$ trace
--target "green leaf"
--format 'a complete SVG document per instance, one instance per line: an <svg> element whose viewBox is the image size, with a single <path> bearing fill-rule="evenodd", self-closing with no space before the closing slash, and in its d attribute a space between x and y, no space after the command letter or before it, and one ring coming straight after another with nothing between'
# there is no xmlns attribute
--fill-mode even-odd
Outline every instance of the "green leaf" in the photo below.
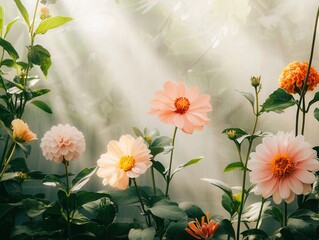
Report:
<svg viewBox="0 0 319 240"><path fill-rule="evenodd" d="M19 20L19 17L17 17L11 21L7 24L6 29L4 36L5 39L6 37L13 25L15 23Z"/></svg>
<svg viewBox="0 0 319 240"><path fill-rule="evenodd" d="M314 112L314 116L319 122L319 108L315 108Z"/></svg>
<svg viewBox="0 0 319 240"><path fill-rule="evenodd" d="M96 201L97 200L107 197L110 197L109 194L104 193L90 192L82 190L83 191L79 191L75 194L77 194L77 206L79 206L79 207L87 203Z"/></svg>
<svg viewBox="0 0 319 240"><path fill-rule="evenodd" d="M243 162L235 162L228 164L224 170L224 172L228 172L238 169L242 170L244 167L242 163Z"/></svg>
<svg viewBox="0 0 319 240"><path fill-rule="evenodd" d="M308 107L309 108L313 103L314 105L314 103L319 101L319 92L316 92L312 100L309 102Z"/></svg>
<svg viewBox="0 0 319 240"><path fill-rule="evenodd" d="M30 28L30 23L29 16L28 12L20 0L14 0L14 1L16 4L20 12L26 23L29 28Z"/></svg>
<svg viewBox="0 0 319 240"><path fill-rule="evenodd" d="M248 92L245 92L237 91L243 96L251 103L252 107L254 107L254 104L255 100L253 94L252 94Z"/></svg>
<svg viewBox="0 0 319 240"><path fill-rule="evenodd" d="M82 214L78 211L75 211L75 212L72 218L72 223L76 224L77 225L81 225L85 224L89 222L89 219Z"/></svg>
<svg viewBox="0 0 319 240"><path fill-rule="evenodd" d="M184 211L185 211L188 217L194 219L199 219L203 216L205 216L205 214L200 207L190 202L181 202L180 204L179 202L179 207Z"/></svg>
<svg viewBox="0 0 319 240"><path fill-rule="evenodd" d="M236 212L234 208L234 204L232 200L227 194L223 193L222 196L222 198L221 202L223 207L232 217L235 212Z"/></svg>
<svg viewBox="0 0 319 240"><path fill-rule="evenodd" d="M73 192L79 190L89 181L91 176L95 173L96 167L97 166L93 166L93 167L83 169L73 180L72 182L72 186L70 191Z"/></svg>
<svg viewBox="0 0 319 240"><path fill-rule="evenodd" d="M132 127L133 130L135 135L138 137L142 137L143 138L144 137L142 132L136 127Z"/></svg>
<svg viewBox="0 0 319 240"><path fill-rule="evenodd" d="M19 66L15 63L15 61L11 59L5 59L1 62L1 66L3 66L3 65L8 67L11 68L13 67L16 68Z"/></svg>
<svg viewBox="0 0 319 240"><path fill-rule="evenodd" d="M34 90L30 93L32 93L32 98L38 97L43 95L51 91L50 89L37 89L39 90Z"/></svg>
<svg viewBox="0 0 319 240"><path fill-rule="evenodd" d="M153 140L150 147L152 148L153 147L165 147L170 145L172 141L172 139L168 137L164 136L161 136L156 138L155 137L154 142Z"/></svg>
<svg viewBox="0 0 319 240"><path fill-rule="evenodd" d="M24 211L29 217L33 218L40 215L41 214L47 209L53 205L49 204L45 204L43 201L39 201L35 199L28 198L22 200L22 206L24 210Z"/></svg>
<svg viewBox="0 0 319 240"><path fill-rule="evenodd" d="M279 88L270 95L262 105L261 113L262 112L268 112L273 111L279 113L283 112L283 110L287 108L296 104L297 102L293 97L291 94L287 93L284 89L280 88Z"/></svg>
<svg viewBox="0 0 319 240"><path fill-rule="evenodd" d="M16 208L18 207L7 203L0 203L0 219L4 219L5 216L9 213Z"/></svg>
<svg viewBox="0 0 319 240"><path fill-rule="evenodd" d="M246 230L241 233L243 236L243 240L248 240L252 239L259 240L268 240L269 238L268 239L268 234L265 232L259 229L250 229Z"/></svg>
<svg viewBox="0 0 319 240"><path fill-rule="evenodd" d="M59 178L54 175L47 175L42 181L43 184L47 186L52 186L57 188L65 192L66 192L66 184Z"/></svg>
<svg viewBox="0 0 319 240"><path fill-rule="evenodd" d="M226 129L225 129L221 132L223 133L227 133L229 131L235 131L236 133L235 137L233 138L236 139L237 139L243 136L249 135L248 134L245 130L238 128L228 128Z"/></svg>
<svg viewBox="0 0 319 240"><path fill-rule="evenodd" d="M273 206L269 206L265 211L264 213L265 215L269 215L275 219L275 220L279 222L282 227L283 223L283 216L281 210L277 207Z"/></svg>
<svg viewBox="0 0 319 240"><path fill-rule="evenodd" d="M3 30L4 24L5 15L3 7L0 5L0 37L2 37Z"/></svg>
<svg viewBox="0 0 319 240"><path fill-rule="evenodd" d="M194 240L194 238L189 234L185 231L185 229L187 226L188 225L184 222L172 222L168 227L166 232L167 238L167 239L172 240Z"/></svg>
<svg viewBox="0 0 319 240"><path fill-rule="evenodd" d="M39 108L45 112L48 112L46 113L52 114L52 111L50 107L44 102L39 100L35 100L31 102L31 103Z"/></svg>
<svg viewBox="0 0 319 240"><path fill-rule="evenodd" d="M318 215L315 212L307 209L297 209L297 210L291 213L288 217L289 218L301 219L312 218L312 217Z"/></svg>
<svg viewBox="0 0 319 240"><path fill-rule="evenodd" d="M220 225L227 234L231 237L235 239L235 232L233 228L232 223L227 219L223 219L220 223Z"/></svg>
<svg viewBox="0 0 319 240"><path fill-rule="evenodd" d="M230 186L225 183L221 181L216 179L202 178L200 179L207 182L208 182L224 191L230 198L231 200L233 196L232 191L230 187Z"/></svg>
<svg viewBox="0 0 319 240"><path fill-rule="evenodd" d="M147 240L154 239L156 232L155 228L153 227L148 227L150 228L142 229L133 229L133 228L129 231L129 235L128 236L130 240Z"/></svg>
<svg viewBox="0 0 319 240"><path fill-rule="evenodd" d="M0 46L4 48L4 50L8 52L8 54L13 58L11 59L15 60L19 58L19 55L15 49L11 44L11 43L0 37Z"/></svg>
<svg viewBox="0 0 319 240"><path fill-rule="evenodd" d="M38 26L35 32L35 34L45 34L48 30L53 29L59 27L72 20L73 19L69 17L59 16L54 16L56 17L52 17L44 19Z"/></svg>
<svg viewBox="0 0 319 240"><path fill-rule="evenodd" d="M149 208L149 212L150 210L152 214L156 216L164 219L168 219L174 221L184 221L187 219L187 215L186 214L182 209L175 205L169 204L171 203L166 200L164 198L164 200L157 202L153 207Z"/></svg>
<svg viewBox="0 0 319 240"><path fill-rule="evenodd" d="M47 76L48 72L48 70L50 67L52 63L51 60L51 56L48 50L43 47L40 45L34 45L30 50L28 54L28 60L33 64L40 66L41 69L44 75Z"/></svg>
<svg viewBox="0 0 319 240"><path fill-rule="evenodd" d="M119 239L128 239L128 237L127 236L130 230L130 229L134 228L136 224L129 223L123 222L115 222L106 227L106 237L103 239L108 239L112 240Z"/></svg>
<svg viewBox="0 0 319 240"><path fill-rule="evenodd" d="M312 223L304 221L304 220L292 218L289 218L288 221L288 225L287 225L294 237L294 239L299 239L308 240L317 239L315 229Z"/></svg>
<svg viewBox="0 0 319 240"><path fill-rule="evenodd" d="M162 163L158 161L152 160L153 164L152 167L154 167L165 179L165 172L166 170Z"/></svg>
<svg viewBox="0 0 319 240"><path fill-rule="evenodd" d="M197 158L190 160L187 162L183 164L178 166L174 171L171 176L172 178L174 174L175 174L184 168L188 166L193 165L197 163L204 158L202 157L198 157L200 158Z"/></svg>

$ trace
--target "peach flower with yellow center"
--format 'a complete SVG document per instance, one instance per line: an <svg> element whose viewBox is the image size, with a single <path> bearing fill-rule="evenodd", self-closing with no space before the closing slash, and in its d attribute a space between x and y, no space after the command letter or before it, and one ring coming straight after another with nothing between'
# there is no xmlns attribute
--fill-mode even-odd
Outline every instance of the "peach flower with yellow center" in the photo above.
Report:
<svg viewBox="0 0 319 240"><path fill-rule="evenodd" d="M275 203L278 204L283 200L288 203L292 202L294 200L295 194L309 194L312 190L311 186L314 182L316 178L314 173L319 170L319 163L316 151L312 149L311 145L305 141L302 135L296 137L291 133L286 133L280 132L276 135L271 137L265 137L260 145L256 146L256 151L250 154L250 159L248 163L248 167L251 171L250 174L250 181L256 185L255 194L261 195L265 198L272 196Z"/></svg>
<svg viewBox="0 0 319 240"><path fill-rule="evenodd" d="M293 94L297 93L296 89L296 87L299 92L301 92L303 84L305 81L306 76L308 69L308 63L306 62L301 63L297 62L293 62L286 66L283 70L279 78L280 88L281 88L285 89L288 93ZM312 91L316 87L319 82L319 75L315 68L311 66L310 71L307 82L307 91Z"/></svg>
<svg viewBox="0 0 319 240"><path fill-rule="evenodd" d="M107 152L101 155L97 163L99 167L97 171L97 175L103 179L102 183L105 185L109 185L116 188L123 190L127 188L129 183L129 178L136 178L145 173L148 168L152 165L150 151L144 141L142 137L136 139L129 135L124 135L120 137L119 141L111 141L107 146Z"/></svg>
<svg viewBox="0 0 319 240"><path fill-rule="evenodd" d="M11 124L12 124L13 132L13 139L18 142L29 142L33 140L37 140L37 136L30 130L27 123L20 119L14 119Z"/></svg>
<svg viewBox="0 0 319 240"><path fill-rule="evenodd" d="M206 117L208 112L212 111L212 107L210 103L210 96L206 94L202 95L199 94L199 88L195 86L188 89L182 81L178 83L167 81L164 85L164 90L155 92L155 98L151 101L152 107L151 111L148 113L158 115L159 119L165 123L174 125L186 133L191 134L194 130L198 130L202 129L204 125L210 124L210 120Z"/></svg>

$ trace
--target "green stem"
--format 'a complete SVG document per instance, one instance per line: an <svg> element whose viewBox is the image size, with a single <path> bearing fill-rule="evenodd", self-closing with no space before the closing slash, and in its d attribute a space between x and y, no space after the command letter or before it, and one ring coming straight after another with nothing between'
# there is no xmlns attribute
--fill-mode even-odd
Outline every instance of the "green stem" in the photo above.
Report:
<svg viewBox="0 0 319 240"><path fill-rule="evenodd" d="M263 207L266 200L266 199L262 197L261 205L258 217L256 224L256 227L254 228L258 229L259 223L261 218L262 212Z"/></svg>
<svg viewBox="0 0 319 240"><path fill-rule="evenodd" d="M287 204L288 203L284 202L284 216L283 223L283 227L286 227L287 225Z"/></svg>
<svg viewBox="0 0 319 240"><path fill-rule="evenodd" d="M154 195L156 195L156 187L155 178L154 167L152 166L151 168L152 182Z"/></svg>
<svg viewBox="0 0 319 240"><path fill-rule="evenodd" d="M168 198L169 184L170 186L171 176L171 172L173 157L175 141L177 130L179 128L175 127L172 140L172 145L173 149L171 150L169 166L166 180L167 181L166 184L166 189L165 194L166 198Z"/></svg>
<svg viewBox="0 0 319 240"><path fill-rule="evenodd" d="M3 149L3 152L1 158L1 164L2 164L6 155L8 145L10 137L8 136L10 135L7 135L5 145Z"/></svg>
<svg viewBox="0 0 319 240"><path fill-rule="evenodd" d="M151 228L151 220L149 215L146 211L141 197L139 193L138 188L136 181L136 179L134 178L132 178L135 188L137 195L141 205L142 211L142 215L146 216L145 217L146 222L149 228L150 226Z"/></svg>
<svg viewBox="0 0 319 240"><path fill-rule="evenodd" d="M70 189L69 186L69 175L68 170L69 162L64 159L63 158L63 163L65 167L66 177L66 192L67 210L66 208L67 214L67 233L68 239L71 239L71 218L72 220L71 216L69 204Z"/></svg>
<svg viewBox="0 0 319 240"><path fill-rule="evenodd" d="M1 180L4 174L7 167L13 156L16 149L16 143L13 143L13 147L11 151L10 155L7 160L4 161L4 165L2 170L0 174L0 180ZM11 147L10 145L10 147L9 150Z"/></svg>

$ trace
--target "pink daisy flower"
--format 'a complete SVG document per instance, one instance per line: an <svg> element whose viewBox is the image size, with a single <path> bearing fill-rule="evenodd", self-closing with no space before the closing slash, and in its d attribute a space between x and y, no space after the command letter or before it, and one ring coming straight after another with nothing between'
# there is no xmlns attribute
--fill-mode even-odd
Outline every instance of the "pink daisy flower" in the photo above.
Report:
<svg viewBox="0 0 319 240"><path fill-rule="evenodd" d="M47 131L44 136L41 140L40 146L43 152L44 157L48 160L53 160L57 163L61 163L64 160L68 161L76 159L84 152L86 146L85 141L83 134L79 130L72 126L72 127L68 124L64 125L60 124L52 127L50 131Z"/></svg>
<svg viewBox="0 0 319 240"><path fill-rule="evenodd" d="M107 152L101 155L97 163L99 167L97 171L97 175L103 179L103 185L109 185L116 188L123 190L127 188L129 183L129 178L136 178L145 173L148 168L152 165L150 151L147 146L144 142L143 138L140 137L136 139L129 135L124 135L120 137L119 141L110 141L107 147Z"/></svg>
<svg viewBox="0 0 319 240"><path fill-rule="evenodd" d="M199 95L199 88L195 86L188 89L182 81L178 83L167 81L164 85L164 90L155 92L155 98L151 101L152 107L151 111L148 113L158 115L159 119L165 123L174 125L186 133L192 134L195 129L198 130L202 129L204 125L210 124L210 120L207 117L207 112L212 111L212 107L210 103L210 96L206 94L202 95Z"/></svg>
<svg viewBox="0 0 319 240"><path fill-rule="evenodd" d="M300 135L296 137L291 133L286 133L280 132L276 135L271 137L265 137L260 145L256 146L256 151L250 154L250 159L248 163L248 168L251 170L250 175L250 181L256 184L256 194L261 195L265 198L272 196L275 203L278 204L283 200L288 203L292 202L294 200L295 194L308 194L312 190L311 185L315 180L314 172L319 170L319 163L317 159L316 151L314 151L309 143L305 142L304 137Z"/></svg>

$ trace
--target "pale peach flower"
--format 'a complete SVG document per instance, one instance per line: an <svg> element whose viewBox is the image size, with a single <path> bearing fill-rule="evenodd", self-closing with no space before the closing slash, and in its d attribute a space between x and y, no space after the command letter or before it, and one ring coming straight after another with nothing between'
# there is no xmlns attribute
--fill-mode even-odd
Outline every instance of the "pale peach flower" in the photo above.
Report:
<svg viewBox="0 0 319 240"><path fill-rule="evenodd" d="M319 170L319 162L317 159L316 151L312 149L311 145L305 141L302 135L296 137L291 133L286 133L280 132L276 135L271 137L265 137L260 145L256 146L256 151L250 154L250 159L248 163L248 168L251 170L250 174L250 181L256 185L255 194L261 195L265 198L272 196L275 203L278 204L283 200L288 203L292 202L294 200L295 194L309 194L312 190L311 185L315 180L314 172Z"/></svg>
<svg viewBox="0 0 319 240"><path fill-rule="evenodd" d="M67 124L66 125L58 124L57 126L53 126L50 131L47 131L41 141L40 147L42 148L43 153L44 157L48 160L52 160L57 163L61 163L64 160L68 161L77 159L84 152L86 144L83 134L79 130L74 127Z"/></svg>
<svg viewBox="0 0 319 240"><path fill-rule="evenodd" d="M27 123L20 119L14 119L11 124L12 124L13 132L13 139L18 142L29 142L33 140L36 140L37 138L36 134L33 133L29 128Z"/></svg>
<svg viewBox="0 0 319 240"><path fill-rule="evenodd" d="M40 19L43 20L47 18L51 17L49 8L45 6L42 6L40 9Z"/></svg>
<svg viewBox="0 0 319 240"><path fill-rule="evenodd" d="M297 62L293 62L293 63L288 64L283 70L279 78L280 88L281 88L285 89L288 93L295 94L296 92L296 87L301 93L303 83L304 83L308 69L308 63L306 62L301 63ZM307 82L307 91L312 91L316 87L319 82L319 74L314 67L311 66L310 71Z"/></svg>
<svg viewBox="0 0 319 240"><path fill-rule="evenodd" d="M105 185L109 185L116 188L123 190L127 188L129 183L129 178L136 178L145 173L148 168L152 165L150 151L144 141L142 137L136 139L129 135L122 135L118 141L110 141L107 147L107 152L101 155L97 163L99 167L97 171L97 175L103 179L102 183Z"/></svg>
<svg viewBox="0 0 319 240"><path fill-rule="evenodd" d="M165 123L174 125L186 133L192 134L195 129L198 130L202 129L204 125L210 124L210 120L206 117L208 112L212 111L212 107L210 103L210 96L206 94L202 95L199 95L199 88L195 86L188 89L182 81L178 83L167 81L164 85L164 90L156 92L155 97L151 102L152 108L149 113L158 115L159 119Z"/></svg>

